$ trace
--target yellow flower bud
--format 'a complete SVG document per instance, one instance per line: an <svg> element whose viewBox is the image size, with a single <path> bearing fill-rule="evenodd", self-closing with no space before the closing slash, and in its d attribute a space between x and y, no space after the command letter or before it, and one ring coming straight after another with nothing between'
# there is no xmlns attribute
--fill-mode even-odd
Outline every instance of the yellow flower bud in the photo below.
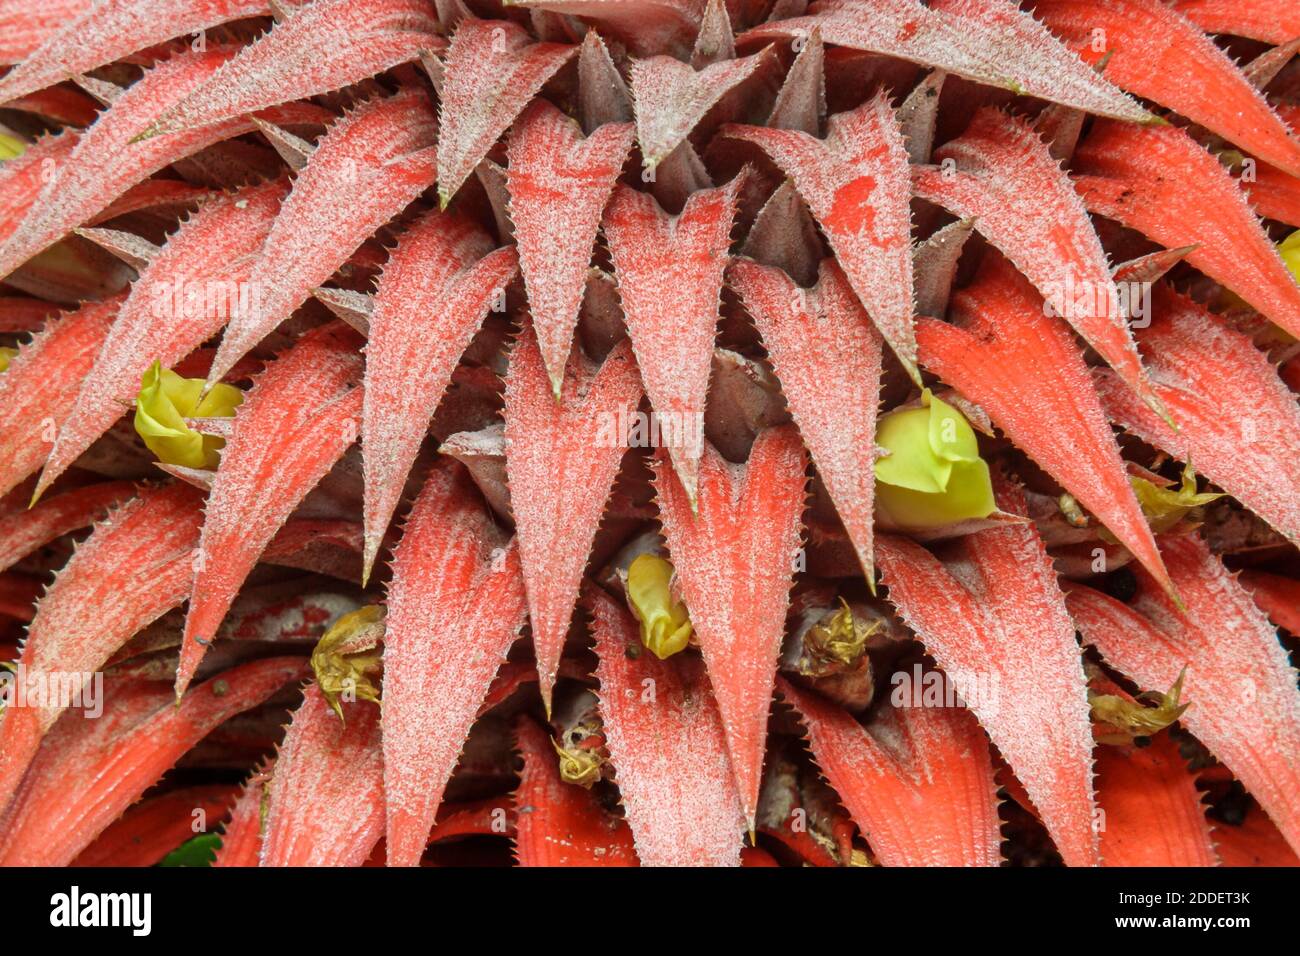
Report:
<svg viewBox="0 0 1300 956"><path fill-rule="evenodd" d="M1298 283L1300 283L1300 229L1291 234L1277 246L1279 253Z"/></svg>
<svg viewBox="0 0 1300 956"><path fill-rule="evenodd" d="M0 132L0 161L15 159L25 153L29 145L21 139L6 133Z"/></svg>
<svg viewBox="0 0 1300 956"><path fill-rule="evenodd" d="M378 703L380 690L371 678L379 673L382 667L382 650L378 645L385 632L386 607L379 605L368 605L339 617L321 637L311 655L311 663L321 692L340 720L345 719L340 700L349 703L360 700Z"/></svg>
<svg viewBox="0 0 1300 956"><path fill-rule="evenodd" d="M693 633L686 606L672 595L671 584L673 569L671 562L651 554L641 554L633 561L628 569L626 587L628 599L640 625L642 643L660 659L665 659L685 649Z"/></svg>
<svg viewBox="0 0 1300 956"><path fill-rule="evenodd" d="M188 379L162 367L156 360L142 378L142 386L136 401L135 428L147 446L163 463L198 469L215 469L219 460L218 452L224 445L224 438L200 434L186 424L186 418L231 417L243 399L243 393L235 387L219 383L200 401L204 380L200 378Z"/></svg>
<svg viewBox="0 0 1300 956"><path fill-rule="evenodd" d="M18 350L10 347L0 347L0 372L6 371L13 357L18 354Z"/></svg>
<svg viewBox="0 0 1300 956"><path fill-rule="evenodd" d="M927 529L987 516L996 509L988 467L980 457L975 432L960 412L933 396L927 388L922 395L922 407L885 414L877 424L876 444L890 453L876 462L877 506L885 520L899 528Z"/></svg>

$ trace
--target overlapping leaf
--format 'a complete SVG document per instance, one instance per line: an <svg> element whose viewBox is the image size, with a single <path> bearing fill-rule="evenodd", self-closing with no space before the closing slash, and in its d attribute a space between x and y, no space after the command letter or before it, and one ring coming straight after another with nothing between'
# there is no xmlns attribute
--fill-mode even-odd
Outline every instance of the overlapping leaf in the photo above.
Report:
<svg viewBox="0 0 1300 956"><path fill-rule="evenodd" d="M1173 0L1173 8L1209 33L1220 33L1248 37L1272 44L1284 44L1300 35L1300 10L1289 0Z"/></svg>
<svg viewBox="0 0 1300 956"><path fill-rule="evenodd" d="M975 283L958 293L952 305L961 327L927 319L918 324L923 363L987 412L1002 431L1096 515L1162 582L1168 580L1149 528L1131 488L1113 436L1078 347L1062 320L1048 315L1033 288L1002 259L989 258ZM1134 396L1133 405L1148 407Z"/></svg>
<svg viewBox="0 0 1300 956"><path fill-rule="evenodd" d="M782 678L777 686L783 698L797 710L806 728L814 759L850 813L879 861L887 866L998 866L1001 861L996 789L987 741L971 713L960 707L884 707L866 728L838 707Z"/></svg>
<svg viewBox="0 0 1300 956"><path fill-rule="evenodd" d="M655 483L663 527L680 590L698 637L723 722L742 807L751 828L755 819L773 683L800 536L805 490L806 457L795 429L787 425L760 433L744 466L727 463L711 445L706 445L701 463L697 511L679 480L670 471L662 449L657 457Z"/></svg>
<svg viewBox="0 0 1300 956"><path fill-rule="evenodd" d="M745 822L728 751L725 730L701 660L682 654L661 662L639 647L638 627L629 614L604 592L592 588L587 597L598 660L596 676L600 683L600 711L607 745L639 860L645 866L738 865Z"/></svg>
<svg viewBox="0 0 1300 956"><path fill-rule="evenodd" d="M430 5L419 0L317 0L299 7L198 86L141 122L135 132L155 136L227 121L283 103L337 89L365 79L390 68L417 59L421 51L439 50L443 45Z"/></svg>
<svg viewBox="0 0 1300 956"><path fill-rule="evenodd" d="M108 481L71 489L25 512L5 516L0 524L0 571L6 570L20 560L60 536L92 524L114 506L121 503L134 494L134 485L127 481Z"/></svg>
<svg viewBox="0 0 1300 956"><path fill-rule="evenodd" d="M383 772L379 708L365 701L346 706L346 722L335 715L317 685L310 686L294 714L278 754L268 792L260 855L262 866L359 866L366 861L384 832Z"/></svg>
<svg viewBox="0 0 1300 956"><path fill-rule="evenodd" d="M805 291L780 270L739 258L729 270L729 278L759 329L795 421L853 543L866 580L874 587L873 530L875 431L880 388L882 340L835 260L827 259L820 264L818 284Z"/></svg>
<svg viewBox="0 0 1300 956"><path fill-rule="evenodd" d="M877 557L891 601L914 630L1020 779L1068 865L1094 865L1099 861L1092 784L1092 734L1080 652L1050 558L1032 524L984 530L957 540L943 562L910 540L891 536L877 538ZM1019 489L1003 479L998 489L999 505L1009 513L1026 514L1025 502Z"/></svg>
<svg viewBox="0 0 1300 956"><path fill-rule="evenodd" d="M533 328L524 331L512 352L505 393L506 470L515 520L543 701L548 709L572 612L578 597L583 571L628 441L626 430L639 404L643 391L629 344L623 343L597 368L576 351L571 357L559 401L552 395Z"/></svg>
<svg viewBox="0 0 1300 956"><path fill-rule="evenodd" d="M1224 763L1258 801L1295 850L1300 844L1300 693L1296 686L1296 675L1275 632L1249 595L1197 535L1161 539L1172 578L1187 607L1182 615L1142 570L1138 600L1127 606L1082 584L1070 587L1068 606L1086 642L1096 646L1109 663L1144 688L1168 688L1186 668L1182 694L1194 704L1180 717L1181 723Z"/></svg>
<svg viewBox="0 0 1300 956"><path fill-rule="evenodd" d="M184 691L247 575L277 531L304 496L322 479L357 437L362 402L360 336L338 321L310 332L263 371L235 417L209 494L176 682L177 694Z"/></svg>
<svg viewBox="0 0 1300 956"><path fill-rule="evenodd" d="M383 751L387 813L387 857L389 865L414 866L422 855L444 791L476 713L502 661L526 619L526 601L517 548L497 529L467 474L455 463L446 459L435 466L415 502L394 555L384 647Z"/></svg>
<svg viewBox="0 0 1300 956"><path fill-rule="evenodd" d="M879 95L851 111L830 117L825 140L819 140L803 131L732 125L723 128L722 134L753 143L763 149L791 179L823 229L855 293L909 373L917 379L912 293L913 286L908 158L897 119L886 95Z"/></svg>
<svg viewBox="0 0 1300 956"><path fill-rule="evenodd" d="M605 212L604 229L612 255L627 327L651 404L663 423L672 427L664 439L689 499L695 500L703 429L703 417L723 279L742 174L723 187L693 193L680 215L669 216L652 196L619 184Z"/></svg>
<svg viewBox="0 0 1300 956"><path fill-rule="evenodd" d="M188 750L227 718L254 707L307 670L301 657L272 657L227 670L196 687L178 703L165 685L126 678L106 677L104 714L97 717L69 712L51 732L0 822L0 866L66 866ZM77 787L68 787L69 780L80 781Z"/></svg>
<svg viewBox="0 0 1300 956"><path fill-rule="evenodd" d="M562 67L579 51L577 46L552 43L533 43L526 31L512 21L467 19L460 22L447 52L445 74L440 87L440 126L437 182L440 200L445 208L484 156L543 86Z"/></svg>
<svg viewBox="0 0 1300 956"><path fill-rule="evenodd" d="M782 37L803 37L818 28L825 43L899 58L942 69L974 81L1057 102L1100 115L1142 121L1149 115L1075 56L1040 23L1006 0L945 0L927 6L916 0L819 0L811 5L809 16L773 20L742 34L737 43Z"/></svg>
<svg viewBox="0 0 1300 956"><path fill-rule="evenodd" d="M559 393L583 297L600 219L632 143L634 126L624 123L605 124L583 140L579 126L545 100L537 100L520 116L510 136L507 180L510 197L510 218L513 224L533 322L554 393Z"/></svg>
<svg viewBox="0 0 1300 956"><path fill-rule="evenodd" d="M410 90L390 97L371 100L335 123L318 143L283 204L248 281L257 295L255 307L232 317L208 377L211 383L225 376L236 362L309 297L312 289L323 284L376 229L388 222L432 183L435 157L432 145L436 125L433 108L423 90Z"/></svg>
<svg viewBox="0 0 1300 956"><path fill-rule="evenodd" d="M432 211L421 217L400 239L382 273L369 323L365 378L367 395L362 424L365 477L366 571L368 575L424 436L461 357L486 316L517 271L518 259L513 246L493 250L493 242L473 221L457 214Z"/></svg>
<svg viewBox="0 0 1300 956"><path fill-rule="evenodd" d="M945 166L917 166L912 179L915 195L943 206L962 218L973 219L976 228L1004 253L1090 345L1147 401L1157 402L1145 376L1111 276L1105 252L1072 185L1035 131L1025 122L997 109L987 108L978 112L964 134L936 149L934 157Z"/></svg>
<svg viewBox="0 0 1300 956"><path fill-rule="evenodd" d="M83 379L72 412L62 424L41 475L38 494L46 488L122 415L125 406L137 393L142 375L155 360L169 369L218 331L235 312L255 301L249 279L256 256L271 229L289 185L281 180L240 190L211 201L181 227L152 258L133 285L92 367Z"/></svg>
<svg viewBox="0 0 1300 956"><path fill-rule="evenodd" d="M1218 161L1181 129L1172 126L1146 127L1100 121L1075 153L1076 186L1089 210L1133 228L1169 249L1196 246L1185 258L1193 267L1233 290L1270 320L1295 335L1300 335L1300 290L1246 202L1243 191Z"/></svg>
<svg viewBox="0 0 1300 956"><path fill-rule="evenodd" d="M1239 500L1293 542L1300 542L1300 471L1295 467L1300 450L1300 412L1293 394L1279 378L1276 369L1246 335L1230 328L1195 302L1160 284L1154 290L1151 325L1138 333L1146 348L1158 392L1182 428L1176 433L1137 401L1105 370L1094 370L1094 377L1108 415L1131 432L1180 459L1193 462L1197 470Z"/></svg>

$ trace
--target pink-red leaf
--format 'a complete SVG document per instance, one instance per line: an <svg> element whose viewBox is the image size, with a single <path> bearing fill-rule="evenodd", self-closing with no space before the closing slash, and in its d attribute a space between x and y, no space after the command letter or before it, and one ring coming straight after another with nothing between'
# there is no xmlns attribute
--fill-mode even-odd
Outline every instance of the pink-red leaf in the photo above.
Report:
<svg viewBox="0 0 1300 956"><path fill-rule="evenodd" d="M886 95L880 94L852 111L831 116L824 141L802 131L733 125L722 128L724 134L759 145L792 180L825 233L858 298L910 374L916 379L916 345L913 321L913 273L908 158L897 119Z"/></svg>
<svg viewBox="0 0 1300 956"><path fill-rule="evenodd" d="M807 728L813 756L881 863L887 866L997 866L1001 862L996 790L988 743L971 713L960 707L885 707L866 728L839 707L781 678L777 689L797 711Z"/></svg>
<svg viewBox="0 0 1300 956"><path fill-rule="evenodd" d="M607 123L584 140L576 123L546 101L538 99L519 117L509 139L507 178L510 200L509 214L513 224L533 322L553 390L559 393L581 305L601 216L631 146L635 128L629 123Z"/></svg>
<svg viewBox="0 0 1300 956"><path fill-rule="evenodd" d="M516 737L524 761L515 801L517 809L516 852L519 865L548 867L637 866L637 859L628 824L601 807L592 793L561 778L556 755L550 736L530 718L522 715L516 723Z"/></svg>
<svg viewBox="0 0 1300 956"><path fill-rule="evenodd" d="M780 37L804 37L817 28L825 43L904 59L950 72L982 84L1008 89L1101 115L1136 121L1150 119L1148 114L1079 59L1029 15L1007 0L946 0L925 5L917 0L821 0L810 5L810 16L772 20L738 37L738 43Z"/></svg>
<svg viewBox="0 0 1300 956"><path fill-rule="evenodd" d="M0 821L0 866L66 866L186 752L226 719L258 705L288 683L304 676L307 668L302 657L277 657L246 664L218 674L186 695L178 704L166 685L124 678L104 680L104 713L98 717L69 712L52 731Z"/></svg>
<svg viewBox="0 0 1300 956"><path fill-rule="evenodd" d="M1262 314L1292 334L1300 337L1300 288L1264 232L1241 189L1219 161L1181 129L1172 126L1146 127L1100 121L1075 153L1076 185L1088 209L1140 232L1169 249L1197 246L1186 256L1188 264L1235 291Z"/></svg>
<svg viewBox="0 0 1300 956"><path fill-rule="evenodd" d="M264 370L236 414L208 500L176 684L178 694L184 691L243 582L265 548L299 502L318 483L356 439L362 402L360 336L339 321L310 332Z"/></svg>
<svg viewBox="0 0 1300 956"><path fill-rule="evenodd" d="M606 742L639 859L645 866L737 866L745 822L728 751L725 730L701 659L685 653L660 662L639 645L638 629L630 614L603 591L592 588L585 599L591 618L598 662L596 676L600 683L600 710Z"/></svg>
<svg viewBox="0 0 1300 956"><path fill-rule="evenodd" d="M193 549L197 545L202 514L202 496L184 484L145 488L136 499L117 509L82 544L42 598L20 658L27 679L37 682L61 674L89 674L97 671L134 634L181 603L189 590ZM65 708L58 699L43 706L8 707L0 717L0 808L5 804L45 734Z"/></svg>
<svg viewBox="0 0 1300 956"><path fill-rule="evenodd" d="M92 218L131 187L166 166L218 142L253 130L251 119L239 117L155 138L143 143L129 143L143 122L196 87L232 55L232 48L211 46L206 52L183 52L151 69L120 96L80 138L65 160L58 163L28 215L0 249L0 277L5 275ZM276 123L316 123L329 114L312 104L291 104L262 114Z"/></svg>
<svg viewBox="0 0 1300 956"><path fill-rule="evenodd" d="M421 51L436 51L443 46L430 5L422 0L316 0L300 7L256 41L246 47L204 83L146 119L156 118L145 135L154 136L231 120L279 104L335 90L418 58ZM141 121L134 132L139 133L146 123Z"/></svg>
<svg viewBox="0 0 1300 956"><path fill-rule="evenodd" d="M1207 867L1218 863L1201 797L1174 740L1167 734L1158 734L1144 747L1099 746L1096 761L1096 775L1102 857L1106 866Z"/></svg>
<svg viewBox="0 0 1300 956"><path fill-rule="evenodd" d="M0 80L0 102L4 103L45 88L175 37L199 33L210 27L232 20L262 15L268 12L268 0L101 0L88 6L83 14L59 21L56 31L21 63Z"/></svg>
<svg viewBox="0 0 1300 956"><path fill-rule="evenodd" d="M756 814L772 689L800 538L806 479L806 457L795 428L786 426L761 432L745 465L730 464L710 445L706 445L701 464L697 512L660 451L656 463L655 484L664 531L681 594L698 637L723 722L742 806L751 828Z"/></svg>
<svg viewBox="0 0 1300 956"><path fill-rule="evenodd" d="M944 563L910 540L884 535L877 539L877 557L890 598L930 652L1020 779L1068 865L1096 865L1099 861L1092 784L1092 733L1080 652L1050 558L1032 524L985 530L956 540ZM999 505L1010 513L1025 514L1023 493L1007 481L999 481Z"/></svg>
<svg viewBox="0 0 1300 956"><path fill-rule="evenodd" d="M18 561L60 536L89 525L105 515L106 511L134 495L134 485L127 481L109 481L72 489L24 512L7 516L0 523L0 571L6 570Z"/></svg>
<svg viewBox="0 0 1300 956"><path fill-rule="evenodd" d="M421 217L400 239L381 276L370 322L365 371L366 393L362 426L365 478L366 574L367 578L424 437L460 359L502 291L517 273L518 259L513 246L493 250L493 242L472 220L457 214L432 211Z"/></svg>
<svg viewBox="0 0 1300 956"><path fill-rule="evenodd" d="M1279 378L1276 369L1245 334L1233 330L1196 303L1160 284L1154 288L1151 325L1138 333L1148 355L1157 391L1181 427L1177 433L1155 416L1105 370L1093 370L1097 386L1109 417L1142 439L1187 462L1256 513L1292 542L1300 542L1300 426L1300 411L1294 395Z"/></svg>
<svg viewBox="0 0 1300 956"><path fill-rule="evenodd" d="M1034 12L1083 59L1093 63L1105 57L1105 77L1131 93L1163 105L1218 134L1263 161L1300 175L1300 144L1228 56L1187 19L1159 0L1034 0ZM1104 45L1095 43L1098 32L1105 38Z"/></svg>
<svg viewBox="0 0 1300 956"><path fill-rule="evenodd" d="M852 542L867 581L874 587L873 530L875 431L880 389L882 339L849 285L842 269L832 258L821 261L817 286L807 290L800 288L783 271L740 258L729 269L729 280L757 325L794 418Z"/></svg>
<svg viewBox="0 0 1300 956"><path fill-rule="evenodd" d="M77 18L94 6L94 0L43 0L38 4L25 0L0 0L0 65L15 64L21 62L70 21Z"/></svg>
<svg viewBox="0 0 1300 956"><path fill-rule="evenodd" d="M1173 0L1172 7L1208 33L1221 33L1252 38L1271 44L1284 44L1300 35L1300 9L1290 0Z"/></svg>
<svg viewBox="0 0 1300 956"><path fill-rule="evenodd" d="M171 790L158 796L148 798L132 806L71 862L73 867L145 867L155 865L169 853L196 835L220 824L226 816L235 788L227 784L211 784Z"/></svg>
<svg viewBox="0 0 1300 956"><path fill-rule="evenodd" d="M505 393L506 470L517 534L543 702L549 711L552 691L570 621L593 540L627 445L627 434L620 426L630 423L643 393L630 345L623 343L597 368L576 351L571 357L560 398L553 397L532 327L525 330L512 352Z"/></svg>
<svg viewBox="0 0 1300 956"><path fill-rule="evenodd" d="M136 280L88 374L83 378L75 404L60 430L41 474L38 495L121 417L139 389L141 376L155 360L169 369L218 331L235 311L254 301L249 279L255 258L272 227L289 184L280 180L226 194L208 203L177 230Z"/></svg>
<svg viewBox="0 0 1300 956"><path fill-rule="evenodd" d="M1273 628L1244 589L1196 535L1162 538L1162 547L1172 577L1187 608L1181 615L1162 591L1139 569L1139 597L1129 606L1088 587L1072 585L1068 598L1069 608L1086 642L1095 646L1111 665L1146 689L1168 688L1186 668L1182 693L1193 705L1180 717L1181 723L1232 771L1280 829L1294 850L1300 847L1300 695L1293 670Z"/></svg>
<svg viewBox="0 0 1300 956"><path fill-rule="evenodd" d="M366 861L384 832L383 770L379 707L363 701L345 705L345 722L335 715L317 685L310 686L292 719L277 757L268 792L260 858L262 866L359 866Z"/></svg>
<svg viewBox="0 0 1300 956"><path fill-rule="evenodd" d="M1043 302L1030 285L1004 261L989 257L975 283L958 293L952 306L963 327L927 319L918 324L923 363L987 413L1009 438L1098 516L1105 526L1163 581L1168 582L1149 527L1134 496L1114 438L1076 342L1062 320L1045 314ZM1132 403L1146 410L1147 406L1134 396Z"/></svg>
<svg viewBox="0 0 1300 956"><path fill-rule="evenodd" d="M417 89L369 101L333 125L317 145L305 168L300 172L266 240L248 283L257 293L256 306L231 318L209 375L209 382L219 381L250 350L285 319L339 268L373 232L396 215L432 183L435 158L432 143L436 124L432 105L423 91Z"/></svg>
<svg viewBox="0 0 1300 956"><path fill-rule="evenodd" d="M446 459L435 466L415 502L394 555L384 649L383 726L384 773L387 808L387 857L389 865L412 866L419 863L444 792L476 713L510 647L526 619L526 601L517 548L495 525L464 469Z"/></svg>
<svg viewBox="0 0 1300 956"><path fill-rule="evenodd" d="M440 93L440 131L438 141L438 190L441 203L445 207L485 155L547 81L579 51L576 45L532 42L526 30L511 21L466 19L459 24L449 48Z"/></svg>
<svg viewBox="0 0 1300 956"><path fill-rule="evenodd" d="M963 135L935 150L935 160L946 165L914 167L912 187L919 197L943 206L960 217L974 220L976 228L999 248L1091 346L1146 400L1156 401L1146 378L1110 272L1107 257L1073 185L1030 125L1000 110L986 108L979 111Z"/></svg>
<svg viewBox="0 0 1300 956"><path fill-rule="evenodd" d="M703 432L703 417L724 273L742 174L726 186L694 193L678 216L669 216L652 196L619 184L607 209L604 224L632 346L654 411L668 427L664 440L690 500L695 500Z"/></svg>
<svg viewBox="0 0 1300 956"><path fill-rule="evenodd" d="M70 313L46 323L45 328L13 358L7 371L0 376L0 495L7 494L40 466L57 434L57 429L73 407L81 382L90 370L124 297L120 295L107 300L89 303Z"/></svg>

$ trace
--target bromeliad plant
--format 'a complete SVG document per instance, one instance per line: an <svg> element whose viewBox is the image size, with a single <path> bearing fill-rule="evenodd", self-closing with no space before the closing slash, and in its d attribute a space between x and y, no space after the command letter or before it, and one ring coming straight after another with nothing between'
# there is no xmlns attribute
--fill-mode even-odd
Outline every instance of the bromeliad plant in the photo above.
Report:
<svg viewBox="0 0 1300 956"><path fill-rule="evenodd" d="M527 865L1295 864L1300 845L1300 694L1288 655L1300 630L1300 287L1294 274L1300 223L1300 8L1289 0L357 0L0 0L0 442L0 863L327 865L511 862Z"/></svg>

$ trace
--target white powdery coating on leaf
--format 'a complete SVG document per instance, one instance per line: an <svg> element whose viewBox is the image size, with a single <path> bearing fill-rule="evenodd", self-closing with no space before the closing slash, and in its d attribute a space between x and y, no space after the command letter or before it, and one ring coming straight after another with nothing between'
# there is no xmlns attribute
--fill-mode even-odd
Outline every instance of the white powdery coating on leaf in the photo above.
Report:
<svg viewBox="0 0 1300 956"><path fill-rule="evenodd" d="M4 161L0 166L0 243L5 242L26 216L47 183L46 170L57 170L72 152L81 134L75 130L67 130L59 134L43 136L17 157Z"/></svg>
<svg viewBox="0 0 1300 956"><path fill-rule="evenodd" d="M49 320L42 331L21 347L0 379L0 495L7 494L41 465L49 449L46 436L64 421L72 408L82 381L89 372L125 296L120 295L107 300L89 303L61 317Z"/></svg>
<svg viewBox="0 0 1300 956"><path fill-rule="evenodd" d="M375 230L398 214L433 181L435 118L432 106L423 92L415 90L368 102L333 125L318 144L307 165L297 177L267 239L249 281L257 295L255 307L232 318L212 366L208 381L215 382L228 373L237 361L309 297L312 289L324 283Z"/></svg>
<svg viewBox="0 0 1300 956"><path fill-rule="evenodd" d="M445 72L440 91L440 120L438 176L439 193L444 203L450 202L472 171L543 85L579 51L577 46L551 43L534 43L522 28L510 21L462 20L448 49Z"/></svg>
<svg viewBox="0 0 1300 956"><path fill-rule="evenodd" d="M697 422L702 424L724 273L742 173L724 187L693 193L680 215L671 218L652 197L619 184L605 214L604 231L609 244L627 326L646 390L656 413L677 424L668 451L691 499L695 496L700 451Z"/></svg>
<svg viewBox="0 0 1300 956"><path fill-rule="evenodd" d="M205 204L193 217L185 221L140 274L129 293L88 375L84 378L71 413L61 427L43 471L39 489L47 486L124 414L124 408L139 390L141 377L154 361L169 369L222 328L235 306L239 287L248 281L256 257L271 229L288 185L282 180L237 191ZM212 288L235 291L230 295L210 295ZM203 292L193 309L190 298L197 289ZM160 315L161 297L169 304Z"/></svg>
<svg viewBox="0 0 1300 956"><path fill-rule="evenodd" d="M683 142L712 106L756 71L768 54L766 50L748 57L714 63L698 71L687 64L668 56L658 56L631 62L631 91L634 99L638 140L647 166L654 167Z"/></svg>
<svg viewBox="0 0 1300 956"><path fill-rule="evenodd" d="M592 591L591 607L598 660L596 676L600 683L600 709L606 742L640 861L645 866L739 866L742 835L745 824L722 723L702 662L687 653L659 662L643 647L635 660L626 654L628 646L640 646L637 628L628 613L603 592Z"/></svg>
<svg viewBox="0 0 1300 956"><path fill-rule="evenodd" d="M37 5L28 0L0 0L0 65L16 64L29 56L70 21L77 19L92 8L94 0L43 0Z"/></svg>
<svg viewBox="0 0 1300 956"><path fill-rule="evenodd" d="M916 344L913 323L913 263L912 259L909 162L897 121L886 96L882 94L852 111L831 116L825 141L802 131L731 125L723 130L764 150L791 179L825 233L851 285L877 327L910 372L915 376Z"/></svg>
<svg viewBox="0 0 1300 956"><path fill-rule="evenodd" d="M58 32L51 36L20 65L0 79L0 102L7 102L61 82L67 78L176 37L194 34L227 21L265 14L268 10L267 0L107 0L101 0L81 14L55 23ZM3 13L0 13L0 32L5 32ZM53 0L41 0L41 8L52 5Z"/></svg>
<svg viewBox="0 0 1300 956"><path fill-rule="evenodd" d="M384 648L383 752L387 816L387 851L389 865L412 866L419 862L445 789L477 712L502 661L526 619L526 601L517 548L494 525L460 465L447 461L435 467L413 507L394 557Z"/></svg>
<svg viewBox="0 0 1300 956"><path fill-rule="evenodd" d="M1091 773L1092 738L1084 676L1074 632L1045 549L1032 526L1018 526L983 531L960 539L956 556L945 565L914 543L893 536L877 539L877 555L892 602L916 632L1026 788L1068 865L1099 864Z"/></svg>
<svg viewBox="0 0 1300 956"><path fill-rule="evenodd" d="M936 161L953 160L955 171L931 167L917 168L912 175L915 194L974 222L976 229L997 246L1074 327L1131 386L1145 395L1151 393L1111 275L1105 251L1072 184L1037 134L1023 121L997 109L981 109L963 136L940 147L935 154ZM1071 289L1090 293L1076 303Z"/></svg>
<svg viewBox="0 0 1300 956"><path fill-rule="evenodd" d="M444 46L429 4L423 0L318 0L303 6L247 47L207 81L165 112L155 111L151 134L169 132L235 118L274 105L330 91L368 78L399 64L416 60L421 51L439 49Z"/></svg>
<svg viewBox="0 0 1300 956"><path fill-rule="evenodd" d="M460 359L499 294L517 273L517 257L513 246L493 250L491 239L471 220L458 215L431 211L420 218L398 241L379 280L366 349L365 398L362 431L365 484L366 568L371 567L424 437Z"/></svg>
<svg viewBox="0 0 1300 956"><path fill-rule="evenodd" d="M828 0L814 5L813 15L765 24L741 36L740 44L752 39L805 36L817 27L828 44L894 56L951 72L982 84L996 86L1072 106L1095 114L1139 121L1150 118L1148 114L1066 48L1041 24L1008 0L944 0L927 7L917 0Z"/></svg>
<svg viewBox="0 0 1300 956"><path fill-rule="evenodd" d="M623 342L598 369L584 367L584 360L575 351L560 399L553 397L532 328L527 328L514 348L506 381L505 406L506 469L517 530L543 700L549 703L574 604L600 519L626 448L626 435L617 434L618 424L630 422L643 393L629 344Z"/></svg>
<svg viewBox="0 0 1300 956"><path fill-rule="evenodd" d="M361 407L359 335L339 321L313 330L266 367L238 410L209 494L177 678L178 692L184 689L205 652L214 637L237 592L273 537L305 495L323 478L355 440Z"/></svg>
<svg viewBox="0 0 1300 956"><path fill-rule="evenodd" d="M632 124L605 124L584 141L579 126L545 100L538 100L520 117L510 137L507 181L510 197L509 216L514 225L530 310L548 373L556 388L561 380L579 314L601 216L631 146L633 131Z"/></svg>
<svg viewBox="0 0 1300 956"><path fill-rule="evenodd" d="M1198 471L1242 502L1293 543L1300 543L1300 472L1294 464L1300 459L1300 407L1267 358L1247 336L1227 327L1196 303L1161 286L1157 292L1155 320L1139 336L1151 355L1150 364L1157 391L1169 404L1182 428L1175 433L1104 370L1094 370L1097 387L1110 418L1143 439L1184 461L1192 461ZM1226 388L1232 389L1232 403L1224 402Z"/></svg>
<svg viewBox="0 0 1300 956"><path fill-rule="evenodd" d="M996 787L988 744L976 720L965 708L911 707L884 707L865 728L840 708L780 678L779 692L801 714L815 760L881 863L887 866L997 866L1001 862Z"/></svg>
<svg viewBox="0 0 1300 956"><path fill-rule="evenodd" d="M760 433L745 465L730 464L709 444L701 462L698 514L693 514L682 485L668 469L662 450L656 460L655 481L662 523L680 592L698 636L727 735L728 746L746 819L753 821L756 813L773 683L800 539L805 490L806 457L795 428L787 425Z"/></svg>
<svg viewBox="0 0 1300 956"><path fill-rule="evenodd" d="M0 277L5 275L91 218L128 189L164 167L217 142L253 130L252 120L242 117L134 143L130 142L147 120L198 86L234 52L229 48L213 48L203 53L184 52L153 68L127 90L80 137L71 154L56 167L26 219L0 249ZM313 115L320 112L315 106L285 106L284 117Z"/></svg>
<svg viewBox="0 0 1300 956"><path fill-rule="evenodd" d="M274 773L266 789L269 797L259 863L264 866L330 866L355 867L364 864L384 832L383 762L380 741L380 712L377 704L363 701L344 705L345 724L331 709L317 685L311 685L292 718L276 760Z"/></svg>
<svg viewBox="0 0 1300 956"><path fill-rule="evenodd" d="M304 676L305 665L301 657L274 657L228 669L177 701L164 685L130 676L105 675L103 714L95 717L72 711L54 727L12 802L0 817L0 866L66 866L202 738L230 717L259 705L289 682ZM71 779L80 782L75 788L67 785Z"/></svg>
<svg viewBox="0 0 1300 956"><path fill-rule="evenodd" d="M1085 641L1095 645L1108 662L1147 689L1168 689L1186 666L1181 698L1192 704L1179 721L1223 762L1259 802L1293 849L1300 849L1300 693L1296 686L1296 674L1275 631L1251 597L1197 535L1161 538L1169 569L1188 610L1182 616L1144 573L1140 600L1131 608L1084 586L1072 589L1068 603Z"/></svg>
<svg viewBox="0 0 1300 956"><path fill-rule="evenodd" d="M760 331L793 416L853 544L866 579L874 582L872 558L875 448L874 441L880 387L882 339L851 290L841 269L832 259L822 261L817 287L803 291L781 271L741 259L730 268L730 279Z"/></svg>

